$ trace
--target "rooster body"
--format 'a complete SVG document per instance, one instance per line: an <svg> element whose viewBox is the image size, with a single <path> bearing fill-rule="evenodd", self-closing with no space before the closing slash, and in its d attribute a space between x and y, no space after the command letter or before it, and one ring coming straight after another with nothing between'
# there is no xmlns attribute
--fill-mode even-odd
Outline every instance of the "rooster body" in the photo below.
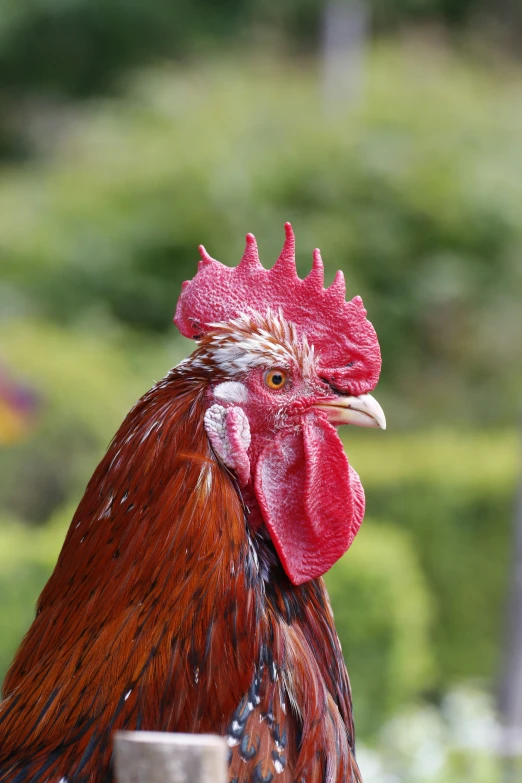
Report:
<svg viewBox="0 0 522 783"><path fill-rule="evenodd" d="M334 426L350 419L380 417L380 410L356 376L361 391L356 398L334 387L312 344L283 311L252 309L209 325L192 314L189 328L198 328L198 348L141 399L126 418L94 474L73 519L55 569L38 602L37 615L6 677L0 709L0 783L109 783L112 779L112 733L120 729L216 733L226 737L230 751L230 780L239 783L337 783L361 780L354 756L354 736L349 682L321 573L349 546L363 517L364 498L358 477L346 460Z"/></svg>

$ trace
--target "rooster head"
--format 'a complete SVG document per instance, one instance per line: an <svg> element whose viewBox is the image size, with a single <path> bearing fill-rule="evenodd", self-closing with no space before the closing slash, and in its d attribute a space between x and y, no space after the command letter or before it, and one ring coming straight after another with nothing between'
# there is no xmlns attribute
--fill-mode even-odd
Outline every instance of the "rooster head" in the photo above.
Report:
<svg viewBox="0 0 522 783"><path fill-rule="evenodd" d="M185 366L209 375L205 428L215 454L236 475L245 497L257 506L249 524L264 524L289 579L297 585L323 574L349 549L364 516L364 493L358 475L349 464L336 429L341 424L386 428L383 410L370 394L378 380L381 364L378 340L359 296L346 303L343 273L338 272L332 285L324 289L323 264L318 250L314 251L312 272L303 280L298 277L295 264L295 239L290 223L285 224L286 238L281 254L272 269L266 271L259 259L255 238L249 233L241 264L232 269L211 258L202 245L198 274L183 286L174 321L183 335L197 339L198 347Z"/></svg>

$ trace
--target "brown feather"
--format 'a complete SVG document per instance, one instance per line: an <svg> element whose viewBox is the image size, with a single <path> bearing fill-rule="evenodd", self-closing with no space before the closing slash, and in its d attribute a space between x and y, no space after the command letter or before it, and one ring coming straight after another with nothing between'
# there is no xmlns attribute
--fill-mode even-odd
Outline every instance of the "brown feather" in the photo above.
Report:
<svg viewBox="0 0 522 783"><path fill-rule="evenodd" d="M36 617L6 677L0 711L0 783L57 783L62 777L73 783L102 783L111 779L111 734L117 729L213 732L228 736L231 752L230 777L240 783L279 780L336 783L361 780L354 760L350 689L324 585L321 580L295 587L289 582L268 539L249 533L244 504L231 474L215 459L203 426L205 399L210 377L203 361L197 370L182 364L144 396L127 416L90 481L70 527L54 571L39 600Z"/></svg>

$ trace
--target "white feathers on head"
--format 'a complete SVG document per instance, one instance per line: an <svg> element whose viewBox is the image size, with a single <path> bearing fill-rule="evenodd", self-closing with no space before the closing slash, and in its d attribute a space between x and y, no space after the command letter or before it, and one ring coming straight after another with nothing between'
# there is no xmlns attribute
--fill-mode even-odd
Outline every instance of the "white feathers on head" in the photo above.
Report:
<svg viewBox="0 0 522 783"><path fill-rule="evenodd" d="M248 391L245 385L236 381L227 381L219 384L214 388L213 393L215 399L225 403L246 403L248 399Z"/></svg>
<svg viewBox="0 0 522 783"><path fill-rule="evenodd" d="M314 347L309 345L305 335L299 337L295 325L285 320L281 312L277 313L268 310L265 317L255 312L243 314L229 322L213 324L214 330L204 339L204 352L201 358L201 362L210 361L228 375L234 376L239 372L244 372L255 367L265 367L278 366L291 368L297 364L304 377L311 375L315 366Z"/></svg>

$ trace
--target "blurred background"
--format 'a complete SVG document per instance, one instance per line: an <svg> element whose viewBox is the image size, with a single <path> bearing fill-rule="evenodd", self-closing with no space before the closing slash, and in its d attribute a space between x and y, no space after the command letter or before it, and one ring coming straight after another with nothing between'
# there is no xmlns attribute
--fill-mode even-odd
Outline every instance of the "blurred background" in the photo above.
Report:
<svg viewBox="0 0 522 783"><path fill-rule="evenodd" d="M360 763L366 783L492 783L522 779L516 756L522 742L522 501L517 505L522 373L522 7L518 0L221 0L1 0L0 17L0 680L32 619L35 601L52 569L74 509L109 440L136 399L192 349L171 323L182 281L195 275L198 243L231 267L240 261L246 231L255 232L266 267L274 262L284 239L283 221L294 223L300 274L309 271L313 247L320 245L330 281L338 267L344 270L350 295L361 294L381 340L384 372L376 394L388 416L388 432L344 432L347 450L367 489L367 518L352 549L327 577L353 688Z"/></svg>

